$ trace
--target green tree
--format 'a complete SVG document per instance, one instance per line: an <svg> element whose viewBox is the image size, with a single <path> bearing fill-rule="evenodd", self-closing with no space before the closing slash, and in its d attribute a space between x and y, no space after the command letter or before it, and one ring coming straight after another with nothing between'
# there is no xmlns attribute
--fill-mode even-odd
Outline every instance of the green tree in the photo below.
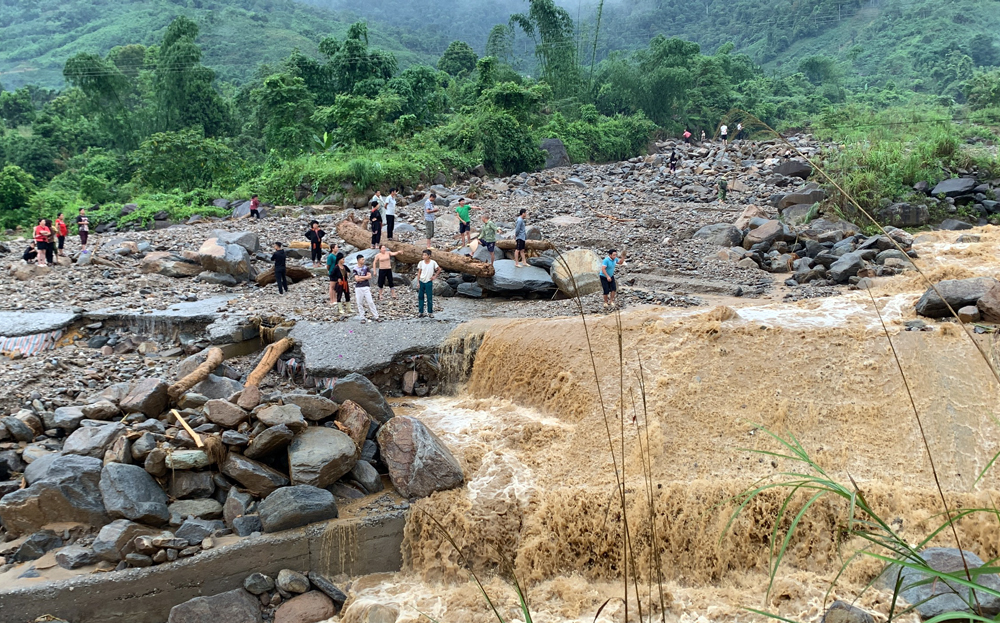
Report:
<svg viewBox="0 0 1000 623"><path fill-rule="evenodd" d="M993 107L1000 107L1000 69L994 69L989 71L979 71L965 84L965 92L969 106L975 110Z"/></svg>
<svg viewBox="0 0 1000 623"><path fill-rule="evenodd" d="M387 141L390 127L388 120L400 110L403 98L386 92L374 99L352 95L339 95L334 105L317 110L313 120L318 124L327 127L335 126L334 136L337 142L365 146L375 146Z"/></svg>
<svg viewBox="0 0 1000 623"><path fill-rule="evenodd" d="M81 91L84 95L84 111L96 119L100 127L110 138L114 147L121 149L132 149L136 147L140 138L140 127L136 120L135 104L131 95L136 92L135 84L113 64L106 61L96 54L82 53L69 58L62 73L67 82Z"/></svg>
<svg viewBox="0 0 1000 623"><path fill-rule="evenodd" d="M134 179L140 186L159 191L170 191L176 189L184 191L212 187L217 184L219 178L228 175L231 171L237 156L226 145L214 139L205 137L198 129L188 129L180 131L157 133L149 137L132 155L132 164L135 169Z"/></svg>
<svg viewBox="0 0 1000 623"><path fill-rule="evenodd" d="M513 50L515 30L508 24L498 24L490 31L485 48L485 56L491 56L508 65L512 64L514 60Z"/></svg>
<svg viewBox="0 0 1000 623"><path fill-rule="evenodd" d="M546 159L528 130L511 115L501 111L490 111L482 114L478 121L478 137L483 151L483 164L490 170L502 175L507 175L523 171L534 171L541 167Z"/></svg>
<svg viewBox="0 0 1000 623"><path fill-rule="evenodd" d="M389 80L397 70L398 65L396 59L392 54L379 50L369 50L367 25L359 21L349 28L346 40L338 46L329 41L324 49L333 53L329 55L329 67L332 78L336 81L338 93L353 93L357 84L372 79Z"/></svg>
<svg viewBox="0 0 1000 623"><path fill-rule="evenodd" d="M31 100L31 96L27 88L22 88L12 92L0 92L0 120L4 121L8 127L15 127L29 124L34 120L35 114L35 110Z"/></svg>
<svg viewBox="0 0 1000 623"><path fill-rule="evenodd" d="M437 66L438 70L443 71L454 76L463 76L469 74L475 69L478 58L475 52L469 44L463 41L456 40L451 42L446 50L439 60Z"/></svg>
<svg viewBox="0 0 1000 623"><path fill-rule="evenodd" d="M0 223L4 227L10 227L28 220L25 213L36 190L35 182L32 176L20 168L14 165L7 165L0 172Z"/></svg>
<svg viewBox="0 0 1000 623"><path fill-rule="evenodd" d="M555 4L554 0L529 0L529 10L527 14L516 14L511 16L510 25L520 27L535 43L535 53L541 72L541 76L552 88L558 98L568 97L576 94L580 81L574 25L571 17L565 9Z"/></svg>
<svg viewBox="0 0 1000 623"><path fill-rule="evenodd" d="M1000 65L1000 47L993 36L985 33L976 34L969 42L968 47L968 52L975 63L979 66L995 66Z"/></svg>
<svg viewBox="0 0 1000 623"><path fill-rule="evenodd" d="M257 104L255 113L258 127L262 129L265 143L268 149L273 149L285 153L292 153L303 149L309 144L314 132L312 125L312 117L315 109L313 97L302 78L284 73L271 75L265 78L261 86L253 91L253 97Z"/></svg>

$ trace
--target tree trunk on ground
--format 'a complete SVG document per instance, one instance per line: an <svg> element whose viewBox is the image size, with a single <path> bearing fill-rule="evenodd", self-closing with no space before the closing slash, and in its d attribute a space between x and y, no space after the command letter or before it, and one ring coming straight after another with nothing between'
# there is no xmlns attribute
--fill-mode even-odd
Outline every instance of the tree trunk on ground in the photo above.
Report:
<svg viewBox="0 0 1000 623"><path fill-rule="evenodd" d="M288 281L293 284L314 277L313 273L307 269L300 266L291 265L286 267L286 276ZM275 272L272 267L259 275L256 279L257 285L263 287L275 283Z"/></svg>
<svg viewBox="0 0 1000 623"><path fill-rule="evenodd" d="M260 362L248 376L244 387L258 386L266 375L276 363L281 354L293 346L294 342L291 338L284 338L268 346Z"/></svg>
<svg viewBox="0 0 1000 623"><path fill-rule="evenodd" d="M531 251L541 251L553 249L554 245L550 241L534 240L526 240L526 250ZM505 250L514 250L516 247L516 240L498 240L496 244L497 248Z"/></svg>
<svg viewBox="0 0 1000 623"><path fill-rule="evenodd" d="M432 256L442 269L446 271L467 274L477 277L489 278L494 275L493 265L478 261L468 256L438 250L434 250ZM351 220L344 220L337 227L337 234L348 243L360 249L370 248L371 244L371 233L363 229ZM422 259L423 248L419 246L395 241L384 242L391 251L398 252L397 261L409 264L418 264Z"/></svg>
<svg viewBox="0 0 1000 623"><path fill-rule="evenodd" d="M193 387L208 377L210 373L218 367L223 361L225 357L223 352L220 348L214 347L208 351L205 361L201 364L192 372L168 388L168 394L172 400L176 400Z"/></svg>

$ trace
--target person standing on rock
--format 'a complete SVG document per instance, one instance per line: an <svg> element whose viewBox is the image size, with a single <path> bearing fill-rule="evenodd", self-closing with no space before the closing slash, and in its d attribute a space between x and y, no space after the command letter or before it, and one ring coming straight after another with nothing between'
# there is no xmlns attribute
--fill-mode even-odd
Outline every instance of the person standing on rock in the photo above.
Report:
<svg viewBox="0 0 1000 623"><path fill-rule="evenodd" d="M386 207L386 198L381 194L381 190L376 190L370 202L377 202L379 211L381 219L384 221L386 213L385 211Z"/></svg>
<svg viewBox="0 0 1000 623"><path fill-rule="evenodd" d="M64 250L65 240L68 233L68 229L64 219L64 213L59 212L55 224L55 233L58 241L57 250L57 255L62 256L64 255L63 250Z"/></svg>
<svg viewBox="0 0 1000 623"><path fill-rule="evenodd" d="M438 211L434 202L437 197L436 193L431 192L424 205L424 209L426 236L426 248L431 249L432 240L434 236L434 230L435 216Z"/></svg>
<svg viewBox="0 0 1000 623"><path fill-rule="evenodd" d="M260 220L260 211L259 213L260 202L259 198L257 194L253 194L250 203L250 217L256 219Z"/></svg>
<svg viewBox="0 0 1000 623"><path fill-rule="evenodd" d="M381 243L382 227L382 215L379 202L373 199L370 203L370 208L369 221L372 234L371 238L372 242L372 249L377 249Z"/></svg>
<svg viewBox="0 0 1000 623"><path fill-rule="evenodd" d="M526 235L527 237L526 227L527 209L521 208L515 223L514 231L516 244L515 255L515 268L521 266L528 267L526 255Z"/></svg>
<svg viewBox="0 0 1000 623"><path fill-rule="evenodd" d="M391 252L385 244L380 245L380 252L374 257L374 267L377 272L378 300L382 301L383 288L387 283L390 290L390 294L392 298L397 298L394 291L394 283L393 279L391 258L399 254L396 252Z"/></svg>
<svg viewBox="0 0 1000 623"><path fill-rule="evenodd" d="M44 219L44 223L48 230L47 242L45 250L45 256L47 264L55 264L54 258L56 233L52 221L48 219Z"/></svg>
<svg viewBox="0 0 1000 623"><path fill-rule="evenodd" d="M455 210L459 219L459 232L460 244L464 246L471 244L471 221L470 212L471 206L468 199L464 197L458 200L458 205Z"/></svg>
<svg viewBox="0 0 1000 623"><path fill-rule="evenodd" d="M393 240L393 234L397 203L396 199L398 191L394 188L391 188L385 204L385 211L386 231L388 240Z"/></svg>
<svg viewBox="0 0 1000 623"><path fill-rule="evenodd" d="M497 231L497 227L493 220L485 213L481 216L482 224L478 236L478 240L486 248L490 255L490 264L492 265L495 260L495 252Z"/></svg>
<svg viewBox="0 0 1000 623"><path fill-rule="evenodd" d="M281 242L273 242L274 252L271 257L274 267L275 279L279 294L285 294L288 290L286 275L286 253Z"/></svg>
<svg viewBox="0 0 1000 623"><path fill-rule="evenodd" d="M676 167L678 159L676 151L672 151L669 161L669 169L672 174L676 174Z"/></svg>
<svg viewBox="0 0 1000 623"><path fill-rule="evenodd" d="M701 133L701 143L705 143L706 141L706 134L704 130L702 130Z"/></svg>
<svg viewBox="0 0 1000 623"><path fill-rule="evenodd" d="M433 282L441 274L441 269L437 262L432 259L432 251L429 249L423 251L422 261L418 263L417 267L418 271L418 317L424 317L424 305L426 297L428 317L434 318L433 301Z"/></svg>
<svg viewBox="0 0 1000 623"><path fill-rule="evenodd" d="M367 322L366 319L364 306L367 305L375 321L379 321L379 316L373 299L371 293L371 278L372 274L370 269L365 263L365 258L361 253L356 256L357 264L352 271L355 283L355 295L358 312L358 318L363 323Z"/></svg>
<svg viewBox="0 0 1000 623"><path fill-rule="evenodd" d="M742 138L743 130L743 126L741 122L738 122L736 129L736 133L734 137L734 140L739 140Z"/></svg>
<svg viewBox="0 0 1000 623"><path fill-rule="evenodd" d="M692 133L686 128L683 134L683 139L686 144L690 144L691 142Z"/></svg>
<svg viewBox="0 0 1000 623"><path fill-rule="evenodd" d="M724 122L720 127L719 131L722 144L725 146L728 144L728 127Z"/></svg>
<svg viewBox="0 0 1000 623"><path fill-rule="evenodd" d="M86 252L89 230L89 220L86 214L85 208L80 208L76 219L81 245L81 252Z"/></svg>
<svg viewBox="0 0 1000 623"><path fill-rule="evenodd" d="M728 186L728 182L724 176L718 180L718 197L720 202L725 202L727 197Z"/></svg>
<svg viewBox="0 0 1000 623"><path fill-rule="evenodd" d="M310 222L310 229L305 232L305 236L310 242L311 259L313 267L318 267L322 256L322 239L325 235L324 231L320 229L318 221L314 220Z"/></svg>
<svg viewBox="0 0 1000 623"><path fill-rule="evenodd" d="M613 308L616 304L617 285L615 278L615 269L624 263L625 259L625 253L624 250L620 258L616 249L610 249L607 256L602 262L599 275L603 293L604 303L605 310L609 305Z"/></svg>
<svg viewBox="0 0 1000 623"><path fill-rule="evenodd" d="M342 316L349 311L350 297L350 292L349 283L347 279L348 273L345 264L344 256L341 252L335 255L332 253L328 255L328 266L333 258L332 268L329 269L330 289L330 302L332 306L336 302L338 315Z"/></svg>

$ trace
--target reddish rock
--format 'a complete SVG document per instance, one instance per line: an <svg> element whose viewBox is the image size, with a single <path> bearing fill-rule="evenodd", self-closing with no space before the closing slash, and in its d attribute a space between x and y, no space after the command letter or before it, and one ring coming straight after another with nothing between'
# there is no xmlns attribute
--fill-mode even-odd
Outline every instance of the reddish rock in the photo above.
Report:
<svg viewBox="0 0 1000 623"><path fill-rule="evenodd" d="M355 442L359 449L363 447L364 442L367 437L372 420L366 411L359 405L353 401L347 400L340 407L334 420L343 426L342 430Z"/></svg>
<svg viewBox="0 0 1000 623"><path fill-rule="evenodd" d="M993 286L980 298L976 304L980 312L982 320L991 323L1000 323L1000 284Z"/></svg>
<svg viewBox="0 0 1000 623"><path fill-rule="evenodd" d="M335 615L335 608L331 599L321 592L317 591L311 591L295 597L281 604L275 612L274 623L315 623L326 620Z"/></svg>
<svg viewBox="0 0 1000 623"><path fill-rule="evenodd" d="M404 416L397 416L384 423L377 436L382 458L387 465L392 483L400 494L408 498L426 497L434 492L453 488L463 483L464 475L458 462L439 438L419 420Z"/></svg>

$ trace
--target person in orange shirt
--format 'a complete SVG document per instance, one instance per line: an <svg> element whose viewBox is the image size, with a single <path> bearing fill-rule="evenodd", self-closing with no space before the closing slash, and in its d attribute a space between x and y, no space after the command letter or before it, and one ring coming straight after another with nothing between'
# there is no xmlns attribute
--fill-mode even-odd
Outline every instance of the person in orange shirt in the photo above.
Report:
<svg viewBox="0 0 1000 623"><path fill-rule="evenodd" d="M46 257L47 253L51 253L49 240L51 236L51 229L47 226L46 219L40 219L37 226L34 228L33 237L36 243L38 265L42 266L46 266Z"/></svg>
<svg viewBox="0 0 1000 623"><path fill-rule="evenodd" d="M55 233L57 237L58 244L57 249L57 254L60 256L64 255L63 251L66 237L68 233L68 228L64 220L64 215L61 211L57 216L55 223Z"/></svg>

